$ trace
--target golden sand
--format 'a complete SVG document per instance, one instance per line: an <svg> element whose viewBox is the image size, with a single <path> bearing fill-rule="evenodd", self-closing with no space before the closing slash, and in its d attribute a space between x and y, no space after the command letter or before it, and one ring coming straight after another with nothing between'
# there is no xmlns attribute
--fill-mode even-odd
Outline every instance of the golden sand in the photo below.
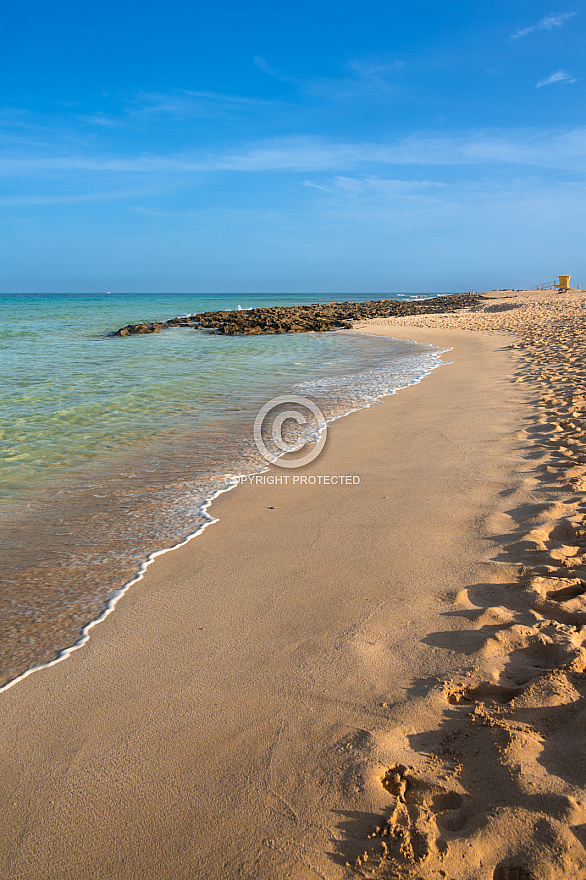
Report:
<svg viewBox="0 0 586 880"><path fill-rule="evenodd" d="M581 293L495 293L468 313L357 328L451 347L443 365L420 383L332 424L325 450L303 473L359 475L360 483L347 486L243 486L215 501L210 512L220 520L191 543L158 559L80 650L54 668L41 670L3 694L0 700L0 877L12 880L316 880L415 878L419 880L543 880L586 877L586 654L581 627L586 613L584 513L584 301Z"/></svg>
<svg viewBox="0 0 586 880"><path fill-rule="evenodd" d="M466 313L364 322L356 329L393 334L399 326L505 332L515 334L510 346L521 353L514 381L531 390L535 415L520 413L525 424L516 436L527 460L522 480L531 497L493 517L494 554L484 583L457 593L453 608L461 608L462 630L452 641L455 651L467 652L473 643L473 663L463 664L461 675L440 684L448 708L437 713L442 745L426 755L414 751L413 762L390 766L382 782L395 797L395 808L365 848L375 876L412 877L492 877L496 880L586 877L586 601L586 446L586 296L580 292L499 291L485 294L486 299ZM507 841L508 855L494 867L494 853Z"/></svg>

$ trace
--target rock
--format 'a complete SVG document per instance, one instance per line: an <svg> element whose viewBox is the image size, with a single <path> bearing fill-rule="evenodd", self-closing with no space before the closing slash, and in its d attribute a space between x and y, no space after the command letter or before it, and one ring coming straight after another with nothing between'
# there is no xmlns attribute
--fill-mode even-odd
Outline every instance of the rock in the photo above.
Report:
<svg viewBox="0 0 586 880"><path fill-rule="evenodd" d="M156 322L128 325L115 332L111 336L125 336L153 333L170 326L189 326L231 336L236 335L278 334L286 332L321 332L352 329L352 321L374 318L405 316L432 313L448 313L473 306L483 299L480 295L456 294L431 299L406 302L384 300L361 303L334 303L284 307L261 308L243 312L225 310L174 318L164 323Z"/></svg>

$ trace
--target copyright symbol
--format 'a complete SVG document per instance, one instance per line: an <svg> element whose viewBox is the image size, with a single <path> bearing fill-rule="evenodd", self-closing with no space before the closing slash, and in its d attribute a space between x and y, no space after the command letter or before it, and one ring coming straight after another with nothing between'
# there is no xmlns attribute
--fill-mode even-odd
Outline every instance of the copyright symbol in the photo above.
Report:
<svg viewBox="0 0 586 880"><path fill-rule="evenodd" d="M313 402L304 397L289 395L274 398L265 404L257 414L254 425L254 440L259 451L266 460L280 467L291 468L302 467L315 459L320 453L326 441L327 424L322 412ZM307 425L311 421L315 421L318 433L317 440L311 451L304 456L293 460L285 460L276 456L301 450L306 444L308 440L295 438L287 441L284 437L284 423L288 420L293 420L299 426ZM274 410L278 411L272 415L272 426L269 435L279 452L271 452L268 448L263 437L263 429L266 419ZM311 420L307 418L309 412L312 416Z"/></svg>

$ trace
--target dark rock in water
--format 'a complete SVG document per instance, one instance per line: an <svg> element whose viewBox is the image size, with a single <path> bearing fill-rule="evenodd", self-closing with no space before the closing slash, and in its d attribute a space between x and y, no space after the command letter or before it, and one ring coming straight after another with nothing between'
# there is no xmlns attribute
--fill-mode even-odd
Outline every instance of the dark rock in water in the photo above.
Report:
<svg viewBox="0 0 586 880"><path fill-rule="evenodd" d="M173 318L164 323L156 322L128 325L109 335L124 337L158 332L165 327L186 326L209 331L224 335L238 335L275 334L297 332L324 332L352 328L352 321L389 317L400 317L413 315L447 313L471 307L483 298L479 295L465 294L455 294L426 299L404 302L384 300L361 303L340 303L316 304L300 306L279 306L241 311L218 311Z"/></svg>
<svg viewBox="0 0 586 880"><path fill-rule="evenodd" d="M109 335L113 336L126 336L133 335L157 333L162 329L167 326L167 324L158 322L154 322L150 323L144 323L132 325L128 325Z"/></svg>

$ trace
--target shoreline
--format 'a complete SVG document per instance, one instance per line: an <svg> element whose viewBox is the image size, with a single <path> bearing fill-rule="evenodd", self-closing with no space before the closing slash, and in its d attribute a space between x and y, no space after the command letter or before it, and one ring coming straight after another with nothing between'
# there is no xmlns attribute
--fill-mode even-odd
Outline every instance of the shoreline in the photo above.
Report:
<svg viewBox="0 0 586 880"><path fill-rule="evenodd" d="M131 578L114 591L110 598L97 615L81 628L79 639L62 649L56 657L31 667L0 685L0 695L37 672L53 667L66 660L76 651L84 646L89 640L91 631L108 617L115 609L119 601L133 586L141 581L149 567L157 558L184 546L203 533L207 527L220 521L208 513L210 507L218 497L246 483L256 475L250 475L215 491L198 506L198 515L205 520L196 530L170 545L150 552L141 563ZM436 353L438 360L434 367L426 368L421 376L395 388L391 391L382 392L371 402L327 418L326 422L328 426L340 419L366 408L375 405L384 399L423 381L431 372L444 364L439 358L449 350L438 349ZM366 331L357 331L345 329L341 332L368 335ZM270 463L262 467L258 474L264 474L270 471Z"/></svg>
<svg viewBox="0 0 586 880"><path fill-rule="evenodd" d="M552 570L525 580L532 589L517 587L528 542L521 533L528 520L539 568L550 568L555 551L568 563L570 531L555 532L555 515L579 514L579 502L569 511L550 472L542 501L535 470L552 462L529 429L542 417L533 376L525 383L522 343L508 334L394 325L374 331L455 346L445 370L435 370L420 383L336 422L324 452L310 469L337 474L361 469L361 484L343 493L339 487L247 487L216 499L217 529L158 560L68 663L40 671L2 697L2 821L0 825L0 872L15 878L161 878L309 877L410 876L493 879L497 870L524 870L537 879L586 875L579 829L586 823L579 778L584 649L577 643L581 598L573 577L581 568L562 564L562 582L572 595L550 599ZM574 754L569 769L559 764L559 723ZM431 320L482 323L472 314ZM487 312L482 320L493 325L507 315ZM579 465L564 470L568 479L580 480ZM566 604L566 624L551 616Z"/></svg>
<svg viewBox="0 0 586 880"><path fill-rule="evenodd" d="M141 564L132 578L115 591L99 615L82 628L79 639L70 646L62 650L56 658L29 668L19 675L0 686L0 695L34 674L43 670L51 668L66 660L76 651L86 645L90 638L91 630L108 618L120 600L134 585L142 580L149 567L158 557L184 546L196 537L202 534L209 525L213 525L217 520L210 516L207 511L215 499L220 495L231 490L234 486L230 486L218 491L203 503L199 509L200 514L206 518L205 522L195 531L176 544L151 552Z"/></svg>
<svg viewBox="0 0 586 880"><path fill-rule="evenodd" d="M336 338L326 335L237 341L208 335L197 337L171 331L161 352L156 347L162 340L147 338L137 345L151 353L137 358L144 365L167 357L166 375L171 375L174 360L165 347L174 335L183 339L179 373L189 373L190 355L196 367L211 344L210 378L196 369L183 387L194 391L192 400L183 390L156 404L156 386L146 392L149 428L142 441L113 443L111 451L102 447L98 423L96 444L87 450L86 460L65 470L37 467L46 484L22 489L20 496L4 502L0 515L3 535L0 563L4 599L0 621L3 637L0 653L0 686L35 666L49 662L80 640L80 631L101 614L111 597L133 578L150 553L173 546L197 530L204 521L196 509L224 485L224 473L241 473L263 463L252 440L253 418L265 401L305 380L307 387L298 393L309 394L327 415L349 410L392 386L392 365L404 346L407 355L413 353L413 375L434 359L413 344L343 334ZM156 411L178 411L176 432L157 429ZM111 357L125 359L137 343L110 340ZM397 360L397 385L409 377L409 366ZM335 389L335 376L355 371L356 383L348 379ZM220 392L216 372L229 378L225 392ZM262 369L276 363L275 374L262 381ZM140 377L135 365L133 385L140 397ZM99 405L97 422L109 420L106 405L101 415ZM67 458L70 440L63 435L63 456ZM48 445L59 445L57 430ZM379 368L379 373L368 373L368 367Z"/></svg>

